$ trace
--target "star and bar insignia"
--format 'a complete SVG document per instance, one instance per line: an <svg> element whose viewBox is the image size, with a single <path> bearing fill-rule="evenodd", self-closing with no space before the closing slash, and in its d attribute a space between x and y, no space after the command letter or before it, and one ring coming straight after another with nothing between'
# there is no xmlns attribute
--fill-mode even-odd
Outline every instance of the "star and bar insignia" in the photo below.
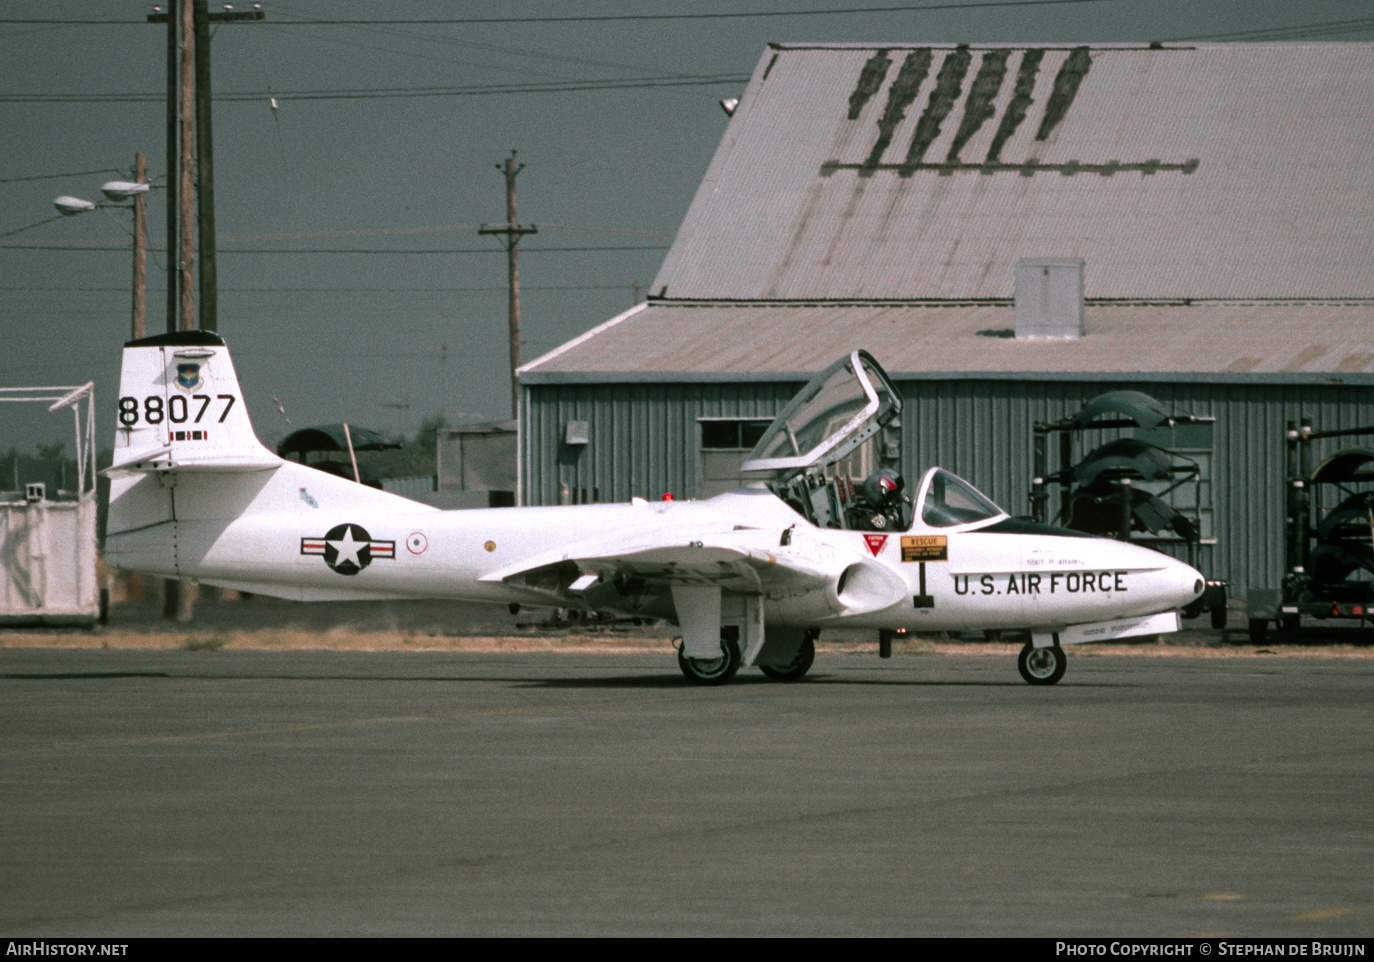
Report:
<svg viewBox="0 0 1374 962"><path fill-rule="evenodd" d="M322 537L302 537L300 551L301 555L322 556L328 567L341 575L356 575L377 559L394 560L396 554L395 541L373 539L369 533L359 525L345 522L332 528Z"/></svg>

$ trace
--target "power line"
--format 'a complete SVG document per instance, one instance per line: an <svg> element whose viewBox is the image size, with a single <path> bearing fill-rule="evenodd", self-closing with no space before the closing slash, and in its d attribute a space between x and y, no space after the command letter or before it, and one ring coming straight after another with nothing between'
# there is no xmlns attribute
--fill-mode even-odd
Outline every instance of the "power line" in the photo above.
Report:
<svg viewBox="0 0 1374 962"><path fill-rule="evenodd" d="M1347 20L1304 24L1288 26L1175 38L1164 42L1186 42L1204 40L1280 40L1319 36L1336 33L1361 32L1374 29L1374 16Z"/></svg>
<svg viewBox="0 0 1374 962"><path fill-rule="evenodd" d="M233 245L266 242L294 241L376 237L394 237L476 231L482 225L474 223L416 227L368 228L362 229L280 233L226 237L220 239L222 243ZM540 222L540 231L563 230L574 232L629 235L643 237L674 237L671 232L599 226L568 224L555 224Z"/></svg>
<svg viewBox="0 0 1374 962"><path fill-rule="evenodd" d="M988 8L1033 7L1102 2L1115 2L1115 0L980 0L972 3L948 2L944 3L892 6L838 8L819 10L744 11L705 13L584 15L572 15L537 17L443 18L429 18L401 20L326 20L310 21L316 25L343 25L347 24L390 25L422 24L429 25L457 24L461 25L543 23L621 22L632 21L693 21L700 20L785 18L874 14L883 14ZM296 21L278 21L279 26L292 26Z"/></svg>
<svg viewBox="0 0 1374 962"><path fill-rule="evenodd" d="M64 215L58 214L15 229L10 230L0 235L0 238L6 238L17 234L57 220Z"/></svg>
<svg viewBox="0 0 1374 962"><path fill-rule="evenodd" d="M269 242L379 237L395 237L449 233L476 230L480 225L475 223L452 225L299 232L223 237L219 242L230 245ZM640 237L674 237L670 232L585 225L540 223L541 230L562 230L585 233L630 235ZM38 223L46 223L58 218L54 217Z"/></svg>
<svg viewBox="0 0 1374 962"><path fill-rule="evenodd" d="M326 352L260 352L244 349L236 349L234 353L236 358L341 359L395 359L414 358L438 360L439 350L383 353L368 351ZM109 359L105 356L78 358L66 356L60 359L15 365L0 365L0 372L11 374L24 372L45 371L68 368L76 360L89 364L103 364ZM501 352L481 351L468 351L458 352L450 349L448 356L452 360L477 360L502 356ZM556 346L559 342L542 340L530 343L549 347Z"/></svg>
<svg viewBox="0 0 1374 962"><path fill-rule="evenodd" d="M430 287L332 287L219 287L221 293L383 293L387 294L436 293L481 293L506 292L506 286ZM0 293L70 292L75 293L128 293L129 286L78 287L72 286L0 286ZM522 285L522 290L555 291L577 291L628 290L634 287L632 281L620 284L578 285ZM165 288L149 287L149 293L165 292Z"/></svg>
<svg viewBox="0 0 1374 962"><path fill-rule="evenodd" d="M688 77L673 76L647 79L609 79L586 81L562 81L543 83L397 88L321 90L273 93L276 101L347 100L451 97L514 94L577 92L603 90L644 89L742 84L749 80L749 75L737 73ZM45 94L0 94L0 103L160 103L165 101L165 93L142 93L91 94L75 93ZM216 93L212 96L215 103L261 102L269 95L265 92Z"/></svg>
<svg viewBox="0 0 1374 962"><path fill-rule="evenodd" d="M981 0L971 3L952 2L929 4L801 10L746 11L711 13L576 15L533 17L420 18L414 19L284 20L277 16L263 23L273 26L367 25L399 26L404 25L460 25L550 23L568 23L701 20L802 17L900 13L991 8L1033 7L1087 3L1110 2L1115 0ZM18 18L0 20L0 24L110 25L144 24L143 20L90 20Z"/></svg>
<svg viewBox="0 0 1374 962"><path fill-rule="evenodd" d="M503 248L418 249L410 250L323 248L274 249L221 249L220 254L273 255L320 254L357 255L412 255L416 256L450 254L506 254ZM0 250L58 251L74 252L129 252L128 245L37 245L0 243ZM618 246L535 247L521 249L526 252L550 253L581 252L666 251L670 245L626 245ZM165 249L149 247L149 253L166 253Z"/></svg>
<svg viewBox="0 0 1374 962"><path fill-rule="evenodd" d="M611 68L635 73L662 76L689 76L636 65L568 56L506 46L480 43L435 33L430 30L421 31L369 26L353 28L356 33L363 33L369 37L378 34L403 40L495 53L536 60ZM504 64L476 63L455 60L451 55L439 56L351 39L308 32L304 34L324 43L382 51L400 56L442 62L449 65L462 64L529 76L553 76L531 71L527 68Z"/></svg>
<svg viewBox="0 0 1374 962"><path fill-rule="evenodd" d="M4 178L0 178L0 183L12 183L71 178L106 173L123 173L117 168L101 168L99 169L59 174L51 174Z"/></svg>
<svg viewBox="0 0 1374 962"><path fill-rule="evenodd" d="M634 79L614 78L526 83L380 88L345 88L280 92L215 92L213 100L222 103L259 103L270 95L278 101L330 101L481 96L734 85L748 83L749 74L730 73L706 75L671 75ZM1374 18L1350 19L1243 31L1171 38L1163 42L1186 42L1202 40L1281 40L1374 30ZM837 12L873 12L868 8L855 8L849 11L817 11L769 14L737 14L733 13L553 18L465 20L369 21L327 21L336 24L536 22L571 20L702 19L759 16L799 16ZM0 103L164 103L165 92L142 93L40 93L0 95ZM1114 2L1110 0L996 0L986 3L941 5L903 8L873 8L892 11L1051 5L1069 3ZM3 179L0 183L14 182L38 177Z"/></svg>

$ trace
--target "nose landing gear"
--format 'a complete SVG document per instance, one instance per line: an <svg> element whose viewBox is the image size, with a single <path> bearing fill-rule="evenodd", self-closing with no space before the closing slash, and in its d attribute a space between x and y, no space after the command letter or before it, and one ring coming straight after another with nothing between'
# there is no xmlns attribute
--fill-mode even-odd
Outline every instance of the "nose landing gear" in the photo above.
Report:
<svg viewBox="0 0 1374 962"><path fill-rule="evenodd" d="M1027 642L1018 656L1018 669L1024 680L1033 685L1053 685L1063 677L1067 666L1067 659L1063 648L1058 645L1038 648Z"/></svg>

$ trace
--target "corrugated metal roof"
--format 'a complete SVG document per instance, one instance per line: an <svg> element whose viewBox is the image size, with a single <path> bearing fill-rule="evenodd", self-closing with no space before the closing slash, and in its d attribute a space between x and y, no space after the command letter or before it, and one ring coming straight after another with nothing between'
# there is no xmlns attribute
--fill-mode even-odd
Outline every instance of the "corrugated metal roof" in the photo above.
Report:
<svg viewBox="0 0 1374 962"><path fill-rule="evenodd" d="M1374 162L1374 44L1236 44L1160 49L1117 47L775 47L765 51L651 291L672 298L759 299L942 299L1011 297L1014 261L1021 257L1082 257L1089 298L1338 298L1374 296Z"/></svg>
<svg viewBox="0 0 1374 962"><path fill-rule="evenodd" d="M846 351L868 349L894 376L936 373L1003 374L1015 372L1119 374L1140 373L1235 375L1354 375L1356 380L1374 379L1374 300L1350 302L1204 302L1188 304L1088 303L1085 308L1085 336L1077 340L1029 341L1011 338L1015 312L1011 304L744 304L652 302L629 312L522 368L522 380L532 384L545 375L590 373L765 375L816 372Z"/></svg>

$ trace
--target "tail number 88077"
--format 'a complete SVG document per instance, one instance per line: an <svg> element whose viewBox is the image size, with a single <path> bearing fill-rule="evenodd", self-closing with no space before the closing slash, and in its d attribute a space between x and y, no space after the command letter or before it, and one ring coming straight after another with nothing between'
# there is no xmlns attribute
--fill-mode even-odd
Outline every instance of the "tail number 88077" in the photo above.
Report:
<svg viewBox="0 0 1374 962"><path fill-rule="evenodd" d="M157 425L167 421L174 423L201 423L213 401L224 402L216 423L223 423L236 400L233 395L221 394L214 396L196 394L189 397L174 395L168 398L155 395L144 397L140 406L139 399L128 395L119 399L119 419L121 426L132 427L141 421L150 425Z"/></svg>

